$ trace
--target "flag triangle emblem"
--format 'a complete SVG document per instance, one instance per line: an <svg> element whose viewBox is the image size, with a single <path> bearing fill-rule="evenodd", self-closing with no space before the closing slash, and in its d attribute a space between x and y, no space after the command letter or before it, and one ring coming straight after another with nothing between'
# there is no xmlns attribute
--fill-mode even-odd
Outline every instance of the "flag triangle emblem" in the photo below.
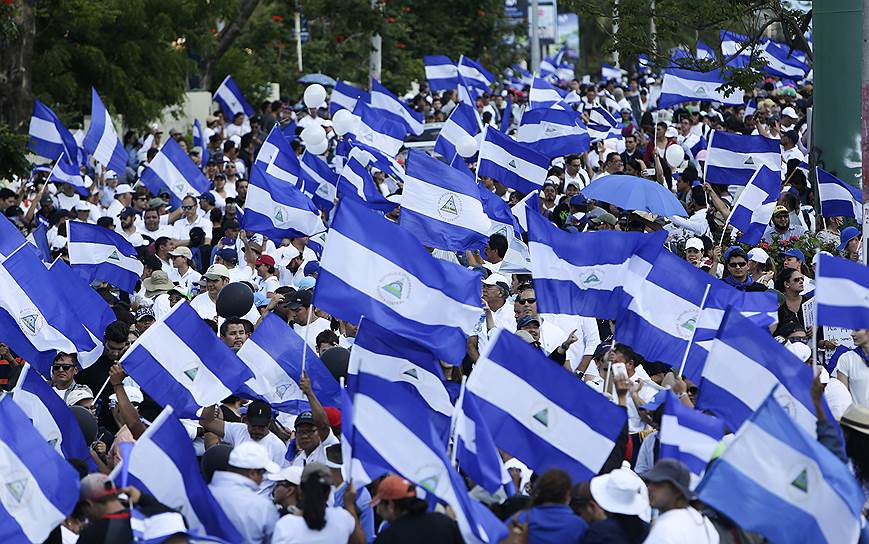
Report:
<svg viewBox="0 0 869 544"><path fill-rule="evenodd" d="M509 163L508 164L511 168L516 169L517 167L517 165L515 159L511 159Z"/></svg>
<svg viewBox="0 0 869 544"><path fill-rule="evenodd" d="M37 328L38 314L31 314L29 315L25 315L20 318L23 325L29 330L31 334L35 334L37 332Z"/></svg>
<svg viewBox="0 0 869 544"><path fill-rule="evenodd" d="M458 215L456 204L453 195L450 195L441 207L440 210L454 215Z"/></svg>
<svg viewBox="0 0 869 544"><path fill-rule="evenodd" d="M198 365L197 365L183 372L186 377L192 381L194 381L198 373L199 367Z"/></svg>
<svg viewBox="0 0 869 544"><path fill-rule="evenodd" d="M791 486L792 486L804 492L808 493L808 477L807 470L803 469L797 477L791 482Z"/></svg>
<svg viewBox="0 0 869 544"><path fill-rule="evenodd" d="M548 408L544 408L544 409L532 415L533 418L540 423L545 427L548 427L548 418L549 420L548 412Z"/></svg>
<svg viewBox="0 0 869 544"><path fill-rule="evenodd" d="M439 481L437 476L431 476L433 477L426 478L420 481L419 485L425 489L430 492L434 492L437 488L438 482Z"/></svg>
<svg viewBox="0 0 869 544"><path fill-rule="evenodd" d="M413 368L410 368L401 373L403 374L402 375L410 377L416 380L420 379L419 378L417 370Z"/></svg>
<svg viewBox="0 0 869 544"><path fill-rule="evenodd" d="M121 261L117 250L113 250L109 256L108 257L109 260Z"/></svg>
<svg viewBox="0 0 869 544"><path fill-rule="evenodd" d="M750 155L744 162L743 164L746 165L753 165L755 164L752 157Z"/></svg>
<svg viewBox="0 0 869 544"><path fill-rule="evenodd" d="M28 482L28 478L24 478L12 481L6 483L6 487L10 494L14 499L15 501L20 503L24 495L25 490Z"/></svg>
<svg viewBox="0 0 869 544"><path fill-rule="evenodd" d="M587 284L592 283L600 282L599 278L596 274L592 273L586 277L586 278L583 283Z"/></svg>
<svg viewBox="0 0 869 544"><path fill-rule="evenodd" d="M278 223L282 223L284 221L283 214L281 209L277 209L275 212L274 218Z"/></svg>
<svg viewBox="0 0 869 544"><path fill-rule="evenodd" d="M57 438L53 438L47 441L49 445L53 447L53 448L56 447L58 440Z"/></svg>
<svg viewBox="0 0 869 544"><path fill-rule="evenodd" d="M689 331L694 330L696 322L696 318L691 318L680 324L682 325L680 326Z"/></svg>
<svg viewBox="0 0 869 544"><path fill-rule="evenodd" d="M289 384L284 384L276 386L275 391L276 394L279 399L282 399L286 393L290 386Z"/></svg>
<svg viewBox="0 0 869 544"><path fill-rule="evenodd" d="M403 285L401 281L394 281L383 286L382 289L395 297L400 299L402 295Z"/></svg>

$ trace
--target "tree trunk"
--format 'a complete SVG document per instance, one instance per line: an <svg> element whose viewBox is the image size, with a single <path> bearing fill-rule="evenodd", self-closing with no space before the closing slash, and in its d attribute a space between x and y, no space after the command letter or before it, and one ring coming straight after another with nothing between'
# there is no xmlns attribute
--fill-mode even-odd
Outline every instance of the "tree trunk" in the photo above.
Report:
<svg viewBox="0 0 869 544"><path fill-rule="evenodd" d="M3 6L2 11L8 11L11 16L0 28L0 124L7 124L16 132L21 131L29 119L33 99L32 92L32 64L36 27L35 8L36 0L19 0L10 5ZM7 16L3 13L0 17Z"/></svg>
<svg viewBox="0 0 869 544"><path fill-rule="evenodd" d="M260 2L260 0L241 0L238 14L233 20L229 21L217 37L217 43L215 49L203 59L201 71L201 76L200 85L202 89L210 90L214 70L216 65L228 50L236 39Z"/></svg>

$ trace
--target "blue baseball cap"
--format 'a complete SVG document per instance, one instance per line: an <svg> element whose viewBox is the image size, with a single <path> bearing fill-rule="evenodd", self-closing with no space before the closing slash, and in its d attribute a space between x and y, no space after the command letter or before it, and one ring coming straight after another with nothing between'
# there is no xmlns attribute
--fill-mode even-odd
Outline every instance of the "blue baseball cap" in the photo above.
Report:
<svg viewBox="0 0 869 544"><path fill-rule="evenodd" d="M237 251L233 248L224 248L217 252L217 256L218 256L225 261L238 262L238 256Z"/></svg>
<svg viewBox="0 0 869 544"><path fill-rule="evenodd" d="M859 231L856 227L850 226L841 230L840 235L841 244L838 247L839 252L840 251L844 250L848 243L853 239L860 235Z"/></svg>
<svg viewBox="0 0 869 544"><path fill-rule="evenodd" d="M801 263L805 263L805 256L799 249L793 248L783 252L784 256L797 258Z"/></svg>

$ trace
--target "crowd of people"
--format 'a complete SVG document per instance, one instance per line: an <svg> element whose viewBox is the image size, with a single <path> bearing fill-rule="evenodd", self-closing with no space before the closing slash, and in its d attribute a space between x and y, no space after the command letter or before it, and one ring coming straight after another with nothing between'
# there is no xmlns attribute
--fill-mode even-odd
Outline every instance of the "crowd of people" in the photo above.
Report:
<svg viewBox="0 0 869 544"><path fill-rule="evenodd" d="M297 127L288 144L300 157L306 147L297 135L309 125L323 126L330 144L323 156L339 174L346 158L335 149L344 137L334 134L327 105L310 109L289 97L262 103L256 115L227 118L219 108L205 119L206 149L192 146L185 131L128 132L122 140L130 159L124 171L90 170L85 174L87 197L68 184L46 183L50 166L36 166L30 179L12 180L0 189L2 213L26 235L44 225L52 259L68 259L68 224L76 220L115 230L136 248L144 269L137 291L129 294L101 281L91 285L112 308L116 319L104 332L102 357L84 369L76 353L57 353L46 381L79 418L99 471L89 473L82 460L69 459L82 475L79 502L49 542L132 542L131 511L176 516L177 532L163 535L167 542L183 542L187 523L174 509L133 486L120 488L106 476L121 460L121 444L138 440L162 408L127 375L119 361L142 334L180 303L187 302L229 348L238 352L267 314L274 313L306 341L337 379L345 378L358 325L334 317L311 305L319 271L320 238L271 239L241 227L253 163L271 127ZM779 300L778 319L768 332L809 365L814 341L823 360L812 391L817 404L826 402L844 434L844 452L834 440L822 441L850 465L863 485L869 484L869 460L865 446L869 427L869 330L853 331L851 338L815 338L804 305L813 295L818 249L863 263L861 233L853 218L821 216L814 207L815 193L801 164L806 162L807 109L812 105L812 82L790 84L771 77L752 93L753 109L702 102L658 110L653 99L661 83L652 76L631 75L620 81L565 80L558 84L578 98L573 105L588 123L593 108L603 107L619 119L620 133L553 160L540 190L538 211L560 229L580 236L589 231L667 232L667 248L692 265L742 291L774 291ZM661 390L671 390L685 406L693 408L699 385L678 375L678 361L647 361L630 346L613 342L614 322L591 317L553 318L540 316L532 274L501 271L511 242L503 234L492 234L484 251L456 253L433 249L434 256L483 273L483 314L460 366L440 365L452 402L496 329L517 334L579 380L625 408L629 423L602 473L587 481L575 481L558 467L537 474L507 452L501 453L517 494L489 494L466 477L472 496L487 505L511 530L505 542L672 543L764 542L763 536L742 529L724 515L696 501L696 478L682 461L661 457L657 436L662 409L652 401ZM346 480L341 444L341 407L321 405L306 374L297 383L311 408L299 414L278 413L267 403L233 395L185 423L210 493L247 543L463 542L452 511L425 499L424 489L394 473L361 488ZM675 168L666 160L668 147L691 148L713 131L761 135L781 141L783 190L762 240L754 248L738 244L727 222L740 187L705 182L703 149ZM687 217L662 217L587 198L580 192L596 180L611 174L626 174L658 182L678 197ZM170 206L171 194L150 192L139 178L167 137L180 143L211 184L210 191L186 196L179 206ZM475 100L482 123L497 128L508 116L508 133L515 133L528 106L529 90L500 85ZM445 122L460 100L457 91L430 92L424 82L407 102L430 123ZM220 316L216 302L221 291L237 283L249 287L254 303L244 315ZM13 391L24 361L5 343L0 330L0 387ZM483 176L478 182L513 206L527 195ZM377 169L371 171L385 197L400 197L403 182ZM625 365L625 379L608 379L613 364ZM849 348L832 366L828 364L839 346ZM818 408L819 426L832 425ZM386 216L396 222L401 209Z"/></svg>

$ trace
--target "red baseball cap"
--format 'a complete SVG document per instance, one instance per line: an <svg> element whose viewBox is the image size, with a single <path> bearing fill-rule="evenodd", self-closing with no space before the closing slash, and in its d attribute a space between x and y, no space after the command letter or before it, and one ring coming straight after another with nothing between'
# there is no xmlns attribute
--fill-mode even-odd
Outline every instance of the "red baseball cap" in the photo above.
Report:
<svg viewBox="0 0 869 544"><path fill-rule="evenodd" d="M341 426L342 415L341 410L335 407L328 406L323 408L327 416L328 422L330 427L335 428Z"/></svg>
<svg viewBox="0 0 869 544"><path fill-rule="evenodd" d="M383 500L395 500L416 497L415 485L409 481L397 475L389 475L382 480L379 485L376 494L369 504L373 507Z"/></svg>
<svg viewBox="0 0 869 544"><path fill-rule="evenodd" d="M270 266L275 266L276 262L272 256L265 254L261 254L256 260L255 264L258 265L264 264Z"/></svg>

